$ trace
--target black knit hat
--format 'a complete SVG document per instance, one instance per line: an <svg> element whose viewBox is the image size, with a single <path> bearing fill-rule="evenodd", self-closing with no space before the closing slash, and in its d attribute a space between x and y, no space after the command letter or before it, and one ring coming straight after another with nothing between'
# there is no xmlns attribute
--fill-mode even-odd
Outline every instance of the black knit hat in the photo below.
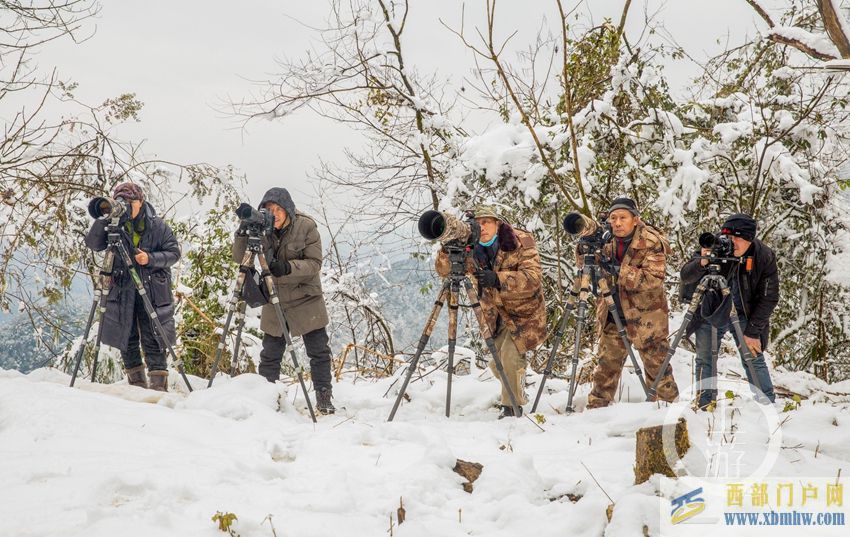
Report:
<svg viewBox="0 0 850 537"><path fill-rule="evenodd" d="M623 209L627 210L636 216L640 216L640 215L635 202L631 198L621 197L613 200L611 205L608 210L609 214L615 210L619 209Z"/></svg>
<svg viewBox="0 0 850 537"><path fill-rule="evenodd" d="M728 217L724 223L721 232L728 235L737 236L749 241L751 241L756 237L757 224L755 220L749 215L741 213L737 213Z"/></svg>

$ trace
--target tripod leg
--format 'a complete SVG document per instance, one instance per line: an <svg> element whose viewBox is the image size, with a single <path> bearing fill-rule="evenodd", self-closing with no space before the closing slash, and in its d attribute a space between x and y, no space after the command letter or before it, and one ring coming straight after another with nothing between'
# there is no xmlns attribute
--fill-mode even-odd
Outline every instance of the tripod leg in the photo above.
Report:
<svg viewBox="0 0 850 537"><path fill-rule="evenodd" d="M635 356L623 322L617 309L613 298L611 294L611 290L605 278L599 278L598 283L600 292L606 303L608 310L614 321L619 335L628 353L628 355L635 369L635 371L646 397L649 398L649 390L647 386L639 363ZM660 375L662 370L658 370Z"/></svg>
<svg viewBox="0 0 850 537"><path fill-rule="evenodd" d="M82 344L75 358L75 364L70 385L70 388L74 386L90 332L96 315L98 322L98 331L94 349L92 382L94 382L102 332L102 323L106 305L106 301L111 283L111 278L114 262L114 252L109 248L105 254L103 267L100 273L96 288L92 306L84 333Z"/></svg>
<svg viewBox="0 0 850 537"><path fill-rule="evenodd" d="M452 378L454 367L454 357L456 344L458 311L458 295L459 291L457 283L453 282L450 286L449 297L448 342L448 370L445 416L450 417Z"/></svg>
<svg viewBox="0 0 850 537"><path fill-rule="evenodd" d="M716 400L718 366L719 352L718 332L716 327L712 325L711 330L711 359L713 375L711 381L711 386L714 390Z"/></svg>
<svg viewBox="0 0 850 537"><path fill-rule="evenodd" d="M303 376L302 371L295 354L294 347L289 331L287 322L278 297L276 287L272 278L265 255L258 256L262 270L262 274L268 288L270 296L269 300L275 310L278 321L282 328L283 335L285 339L288 351L295 369L296 375L305 398L309 413L313 422L317 422L313 408Z"/></svg>
<svg viewBox="0 0 850 537"><path fill-rule="evenodd" d="M74 387L75 382L87 344L88 338L92 327L96 312L99 310L99 306L101 291L98 289L95 294L92 305L90 310L80 346L75 356L74 362L74 366L70 383L70 387Z"/></svg>
<svg viewBox="0 0 850 537"><path fill-rule="evenodd" d="M479 300L468 277L464 277L463 282L468 300L474 312L486 344L492 356L502 383L508 393L512 408L515 416L519 417L521 412L521 408L517 402L516 396L511 387L502 363L495 345L495 341L481 309Z"/></svg>
<svg viewBox="0 0 850 537"><path fill-rule="evenodd" d="M446 280L435 302L435 304L424 328L414 355L410 362L403 382L387 421L391 422L394 418L412 376L415 371L421 355L430 338L442 308L446 300L450 293L450 281Z"/></svg>
<svg viewBox="0 0 850 537"><path fill-rule="evenodd" d="M576 278L569 298L555 332L551 350L546 363L540 385L537 392L531 411L532 413L536 412L546 382L552 371L554 360L562 340L570 313L575 308L575 301L578 296L578 288L580 285L580 280Z"/></svg>
<svg viewBox="0 0 850 537"><path fill-rule="evenodd" d="M739 318L733 302L730 320L736 335L737 344L740 355L746 366L749 372L753 382L758 389L758 399L765 397L764 393L764 389L758 376L753 362L755 359L751 352L745 343L743 331L741 327ZM730 293L728 287L723 287L722 292L724 296Z"/></svg>
<svg viewBox="0 0 850 537"><path fill-rule="evenodd" d="M246 277L246 272L244 269L244 259L243 261L243 267L241 267L233 288L233 292L229 301L226 320L222 328L221 338L218 344L211 370L208 388L212 386L213 382L218 370L218 366L226 344L226 339L234 313L241 298ZM251 261L253 256L250 251L246 251L246 260Z"/></svg>
<svg viewBox="0 0 850 537"><path fill-rule="evenodd" d="M246 301L240 301L237 310L236 317L237 329L236 336L230 369L231 378L236 373L241 342L241 337L245 321Z"/></svg>
<svg viewBox="0 0 850 537"><path fill-rule="evenodd" d="M659 374L649 389L647 396L647 401L651 401L657 394L657 387L662 377L660 373L667 370L671 360L683 337L687 328L696 312L697 309L706 290L706 283L701 281L694 294L680 326L677 331L673 341L669 348L668 353L658 370Z"/></svg>
<svg viewBox="0 0 850 537"><path fill-rule="evenodd" d="M123 261L129 272L139 295L142 299L144 308L150 319L154 334L156 338L162 346L166 348L190 392L192 391L191 385L185 373L182 362L177 356L173 348L166 339L164 329L148 296L138 272L135 267L123 242L119 241L116 244Z"/></svg>
<svg viewBox="0 0 850 537"><path fill-rule="evenodd" d="M92 373L91 378L91 382L95 382L98 360L102 339L104 323L103 323L106 306L107 293L102 293L100 298L98 330L93 351Z"/></svg>
<svg viewBox="0 0 850 537"><path fill-rule="evenodd" d="M581 335L583 331L586 320L588 305L587 301L590 290L591 279L589 274L586 270L582 270L579 280L579 298L576 318L577 316L573 352L571 362L571 367L570 382L566 412L571 413L574 411L573 406L573 400L577 387L577 380L579 356L581 343Z"/></svg>

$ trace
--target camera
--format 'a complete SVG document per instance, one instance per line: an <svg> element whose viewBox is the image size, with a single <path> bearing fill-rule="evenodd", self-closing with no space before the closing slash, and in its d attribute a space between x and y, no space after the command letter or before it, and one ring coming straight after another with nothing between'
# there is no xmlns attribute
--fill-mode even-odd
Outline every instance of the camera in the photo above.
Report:
<svg viewBox="0 0 850 537"><path fill-rule="evenodd" d="M257 210L247 203L243 203L235 210L235 214L240 218L241 222L240 228L244 230L248 235L255 236L270 235L274 229L274 217L268 210L264 208Z"/></svg>
<svg viewBox="0 0 850 537"><path fill-rule="evenodd" d="M480 240L480 226L471 212L465 213L466 219L462 220L444 212L429 210L422 214L418 222L419 233L428 240L437 240L449 247L473 247Z"/></svg>
<svg viewBox="0 0 850 537"><path fill-rule="evenodd" d="M734 246L730 238L726 235L721 233L713 234L709 232L704 232L699 237L699 243L702 248L706 248L711 250L711 257L718 258L733 258Z"/></svg>
<svg viewBox="0 0 850 537"><path fill-rule="evenodd" d="M578 236L580 241L578 247L579 253L584 255L599 252L603 246L613 238L610 223L600 223L578 212L573 212L566 215L563 221L563 226L566 232L574 236Z"/></svg>
<svg viewBox="0 0 850 537"><path fill-rule="evenodd" d="M120 218L125 214L129 216L132 214L130 203L120 196L114 199L107 197L93 197L88 206L88 211L92 218L96 219L103 217L107 217L111 219Z"/></svg>

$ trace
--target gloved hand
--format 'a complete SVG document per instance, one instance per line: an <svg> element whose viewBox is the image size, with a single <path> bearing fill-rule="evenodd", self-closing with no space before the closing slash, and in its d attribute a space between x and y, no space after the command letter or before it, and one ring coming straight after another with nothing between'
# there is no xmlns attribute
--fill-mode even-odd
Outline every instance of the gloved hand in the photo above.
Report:
<svg viewBox="0 0 850 537"><path fill-rule="evenodd" d="M487 287L499 289L501 288L497 273L491 270L482 270L476 273L478 281L479 288L487 288Z"/></svg>
<svg viewBox="0 0 850 537"><path fill-rule="evenodd" d="M611 275L614 276L618 276L620 271L620 265L616 263L612 258L607 260L602 260L599 262L599 266Z"/></svg>
<svg viewBox="0 0 850 537"><path fill-rule="evenodd" d="M289 261L283 260L276 260L269 264L269 269L272 275L276 277L279 277L291 274L291 265Z"/></svg>

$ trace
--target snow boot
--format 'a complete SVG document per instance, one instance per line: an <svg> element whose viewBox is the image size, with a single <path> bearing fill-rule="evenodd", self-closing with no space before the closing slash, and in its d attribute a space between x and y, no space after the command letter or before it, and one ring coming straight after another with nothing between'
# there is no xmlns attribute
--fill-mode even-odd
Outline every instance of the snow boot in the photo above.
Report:
<svg viewBox="0 0 850 537"><path fill-rule="evenodd" d="M519 407L519 414L515 416L513 408L511 405L501 405L501 411L498 417L500 420L506 417L522 417L522 407Z"/></svg>
<svg viewBox="0 0 850 537"><path fill-rule="evenodd" d="M166 392L168 391L168 371L157 370L149 372L150 386L151 390Z"/></svg>
<svg viewBox="0 0 850 537"><path fill-rule="evenodd" d="M332 396L332 388L328 387L326 388L320 388L316 389L316 406L319 412L324 415L335 414L335 408L331 402Z"/></svg>
<svg viewBox="0 0 850 537"><path fill-rule="evenodd" d="M148 383L147 378L145 372L145 365L140 365L126 370L127 380L129 385L142 387L143 388L148 388Z"/></svg>

